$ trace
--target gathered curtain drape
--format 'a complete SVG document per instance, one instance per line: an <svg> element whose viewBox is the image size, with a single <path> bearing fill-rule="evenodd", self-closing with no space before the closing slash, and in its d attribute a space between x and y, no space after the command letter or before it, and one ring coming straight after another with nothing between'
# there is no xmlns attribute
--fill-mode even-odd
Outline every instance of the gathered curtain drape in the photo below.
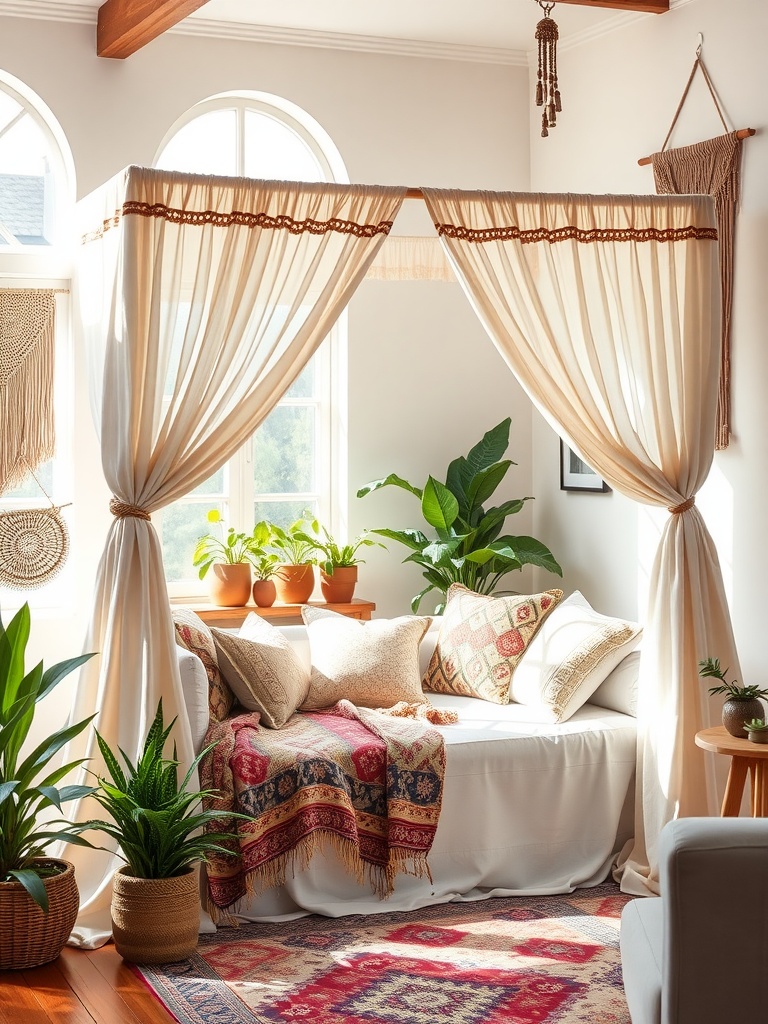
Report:
<svg viewBox="0 0 768 1024"><path fill-rule="evenodd" d="M697 673L699 659L717 655L738 675L738 662L716 548L693 499L707 477L713 458L720 355L720 297L716 218L710 197L530 195L424 189L423 193L439 235L471 303L506 362L545 418L612 487L637 501L670 510L651 572L640 678L635 838L621 854L617 871L624 891L640 894L658 893L657 840L661 826L673 817L716 812L717 795L712 763L693 745L696 731L712 724L708 699Z"/></svg>
<svg viewBox="0 0 768 1024"><path fill-rule="evenodd" d="M161 697L167 722L179 715L173 734L181 763L189 763L194 755L182 695L159 540L148 516L188 493L218 469L247 440L301 371L353 294L389 230L406 191L398 188L276 182L196 176L131 167L79 204L82 237L78 282L81 317L90 359L91 398L100 434L103 470L113 496L110 506L114 517L99 568L86 648L100 654L82 670L73 715L76 720L97 712L95 726L110 745L135 757ZM68 846L66 856L76 864L82 907L71 941L88 947L105 942L111 932L109 910L112 873L119 862L104 853ZM92 757L91 769L101 764L91 729L69 755Z"/></svg>

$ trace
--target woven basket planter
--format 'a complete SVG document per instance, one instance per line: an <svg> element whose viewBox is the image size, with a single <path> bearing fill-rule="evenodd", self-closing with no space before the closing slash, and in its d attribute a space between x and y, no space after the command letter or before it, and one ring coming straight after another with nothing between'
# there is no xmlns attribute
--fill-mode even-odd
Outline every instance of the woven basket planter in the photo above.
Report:
<svg viewBox="0 0 768 1024"><path fill-rule="evenodd" d="M79 907L79 895L75 880L74 866L67 861L50 858L40 858L45 862L62 866L61 873L43 880L49 902L48 914L44 913L19 882L0 882L0 970L16 970L33 968L50 962L58 957L74 926Z"/></svg>
<svg viewBox="0 0 768 1024"><path fill-rule="evenodd" d="M197 947L200 917L200 903L197 872L191 866L182 875L164 879L146 879L132 876L124 866L114 875L111 911L114 941L118 953L126 960L136 963L167 963L183 960L191 956Z"/></svg>

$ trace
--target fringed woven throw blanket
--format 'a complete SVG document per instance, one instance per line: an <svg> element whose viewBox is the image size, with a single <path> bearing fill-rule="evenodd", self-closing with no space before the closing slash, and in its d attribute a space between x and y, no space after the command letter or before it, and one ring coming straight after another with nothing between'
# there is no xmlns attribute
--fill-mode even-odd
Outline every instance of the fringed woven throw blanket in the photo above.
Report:
<svg viewBox="0 0 768 1024"><path fill-rule="evenodd" d="M301 870L321 846L329 842L354 878L369 883L382 899L393 891L395 875L402 873L431 877L426 859L436 831L442 798L445 763L444 740L440 733L422 720L389 717L342 701L326 711L295 714L279 731L260 727L258 714L246 713L210 725L205 744L217 743L201 764L202 788L218 790L220 795L208 805L249 815L251 821L234 820L229 827L240 839L232 845L236 858L213 857L207 869L213 916L225 921L227 908L244 895L284 883L287 869Z"/></svg>

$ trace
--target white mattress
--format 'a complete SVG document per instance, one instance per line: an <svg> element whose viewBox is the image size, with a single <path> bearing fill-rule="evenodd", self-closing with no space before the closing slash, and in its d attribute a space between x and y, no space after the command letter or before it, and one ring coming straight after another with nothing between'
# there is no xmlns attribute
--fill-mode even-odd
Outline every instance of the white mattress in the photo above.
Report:
<svg viewBox="0 0 768 1024"><path fill-rule="evenodd" d="M233 909L243 920L271 920L312 912L333 916L409 910L436 903L508 895L561 893L600 883L607 875L613 855L631 834L633 777L635 765L636 721L631 716L587 704L563 725L543 725L532 720L531 710L521 705L496 706L480 700L431 694L430 699L439 706L456 708L460 722L440 728L446 739L446 774L440 822L429 858L433 881L398 875L395 893L383 902L348 876L331 849L314 857L307 869L289 878L284 886L238 902Z"/></svg>

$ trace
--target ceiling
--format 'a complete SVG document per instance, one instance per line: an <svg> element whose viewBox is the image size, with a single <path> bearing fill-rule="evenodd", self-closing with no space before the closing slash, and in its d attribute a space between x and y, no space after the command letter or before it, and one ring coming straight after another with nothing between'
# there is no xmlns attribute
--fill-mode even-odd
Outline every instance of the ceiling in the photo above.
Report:
<svg viewBox="0 0 768 1024"><path fill-rule="evenodd" d="M294 35L299 42L311 43L311 33L319 33L318 42L322 44L322 35L359 37L365 48L375 48L374 41L391 42L388 49L397 49L397 43L446 44L450 47L485 48L514 51L521 55L532 48L535 25L543 13L535 0L343 0L209 0L199 10L182 21L176 29L204 35L207 27L216 35L225 27L234 32L239 24L250 37L261 28L267 36L278 33L287 41ZM558 3L552 14L560 28L561 43L578 34L620 27L634 19L651 15L574 5L574 0ZM94 15L105 0L81 0L76 4L61 5L68 8L92 8ZM29 0L24 5L28 10L38 6L50 9L53 4Z"/></svg>

